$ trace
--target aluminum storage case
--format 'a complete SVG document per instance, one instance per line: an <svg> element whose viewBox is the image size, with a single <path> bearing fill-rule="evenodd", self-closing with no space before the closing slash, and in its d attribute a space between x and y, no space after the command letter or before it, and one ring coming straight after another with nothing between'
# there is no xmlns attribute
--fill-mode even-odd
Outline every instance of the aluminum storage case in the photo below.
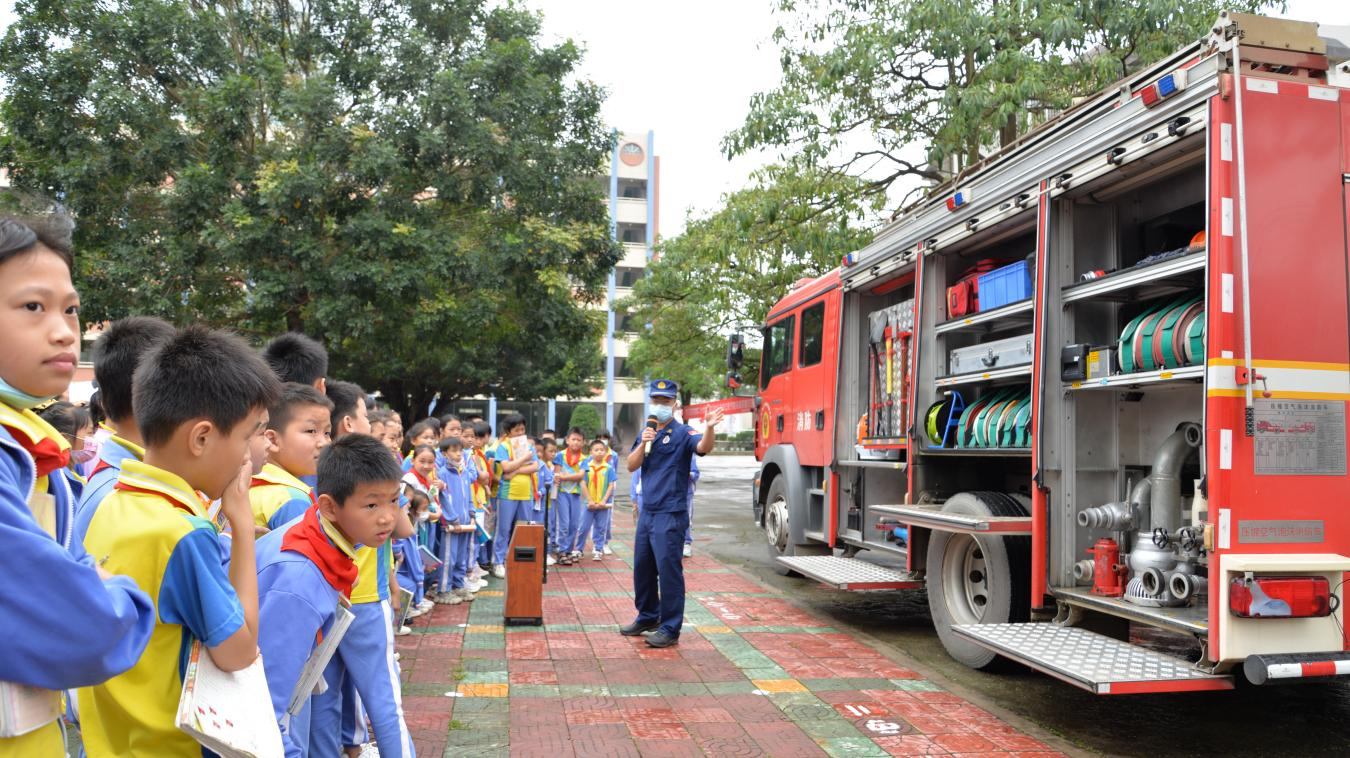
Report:
<svg viewBox="0 0 1350 758"><path fill-rule="evenodd" d="M1032 350L1033 338L1031 334L987 342L967 347L953 349L950 353L949 375L970 374L1032 363Z"/></svg>

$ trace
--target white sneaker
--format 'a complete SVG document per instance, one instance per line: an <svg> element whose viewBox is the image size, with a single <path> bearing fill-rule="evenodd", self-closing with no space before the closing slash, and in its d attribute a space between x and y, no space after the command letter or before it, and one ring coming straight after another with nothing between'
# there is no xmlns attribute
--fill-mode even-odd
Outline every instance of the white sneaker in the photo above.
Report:
<svg viewBox="0 0 1350 758"><path fill-rule="evenodd" d="M557 562L555 558L551 554L546 557L546 566L554 566Z"/></svg>
<svg viewBox="0 0 1350 758"><path fill-rule="evenodd" d="M572 559L574 563L580 561L582 557L582 553L579 549L572 552Z"/></svg>
<svg viewBox="0 0 1350 758"><path fill-rule="evenodd" d="M427 612L433 609L435 604L433 601L425 597L416 607L424 612Z"/></svg>
<svg viewBox="0 0 1350 758"><path fill-rule="evenodd" d="M359 755L359 758L379 758L379 751L375 743L366 743L362 745Z"/></svg>
<svg viewBox="0 0 1350 758"><path fill-rule="evenodd" d="M407 615L407 619L413 619L425 614L427 611L419 607L415 607L410 609Z"/></svg>
<svg viewBox="0 0 1350 758"><path fill-rule="evenodd" d="M437 595L434 601L439 604L454 605L462 603L463 599L452 592L444 592Z"/></svg>
<svg viewBox="0 0 1350 758"><path fill-rule="evenodd" d="M602 557L602 552L597 550L598 551L593 551L592 556L592 561L601 561L603 556Z"/></svg>
<svg viewBox="0 0 1350 758"><path fill-rule="evenodd" d="M504 579L506 575L505 567L501 564L493 565L492 574L493 576L500 579Z"/></svg>
<svg viewBox="0 0 1350 758"><path fill-rule="evenodd" d="M691 557L692 553L692 546L689 544L684 545L682 553L683 557Z"/></svg>
<svg viewBox="0 0 1350 758"><path fill-rule="evenodd" d="M604 555L613 555L612 551L608 545L606 545L603 549L603 551L602 551Z"/></svg>
<svg viewBox="0 0 1350 758"><path fill-rule="evenodd" d="M411 629L409 626L403 625L395 632L396 636L405 636L411 634Z"/></svg>
<svg viewBox="0 0 1350 758"><path fill-rule="evenodd" d="M473 592L466 587L452 591L454 594L461 598L463 602L472 602L476 597Z"/></svg>

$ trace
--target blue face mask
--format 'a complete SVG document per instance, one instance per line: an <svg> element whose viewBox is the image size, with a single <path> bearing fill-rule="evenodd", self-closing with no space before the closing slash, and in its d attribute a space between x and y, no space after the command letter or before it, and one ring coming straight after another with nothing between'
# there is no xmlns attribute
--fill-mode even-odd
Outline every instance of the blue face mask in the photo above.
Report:
<svg viewBox="0 0 1350 758"><path fill-rule="evenodd" d="M2 378L0 378L0 401L19 410L28 410L50 399L49 397L41 397L30 395L12 386Z"/></svg>
<svg viewBox="0 0 1350 758"><path fill-rule="evenodd" d="M667 405L655 404L652 407L651 414L656 417L658 423L663 424L669 421L673 416L673 407Z"/></svg>

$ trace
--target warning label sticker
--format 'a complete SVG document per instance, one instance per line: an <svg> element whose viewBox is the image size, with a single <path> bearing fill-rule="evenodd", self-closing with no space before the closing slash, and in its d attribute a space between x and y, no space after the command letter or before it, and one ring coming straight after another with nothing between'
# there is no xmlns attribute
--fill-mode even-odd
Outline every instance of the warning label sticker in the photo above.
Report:
<svg viewBox="0 0 1350 758"><path fill-rule="evenodd" d="M1255 473L1259 475L1346 475L1346 439L1345 404L1341 402L1256 399L1255 404Z"/></svg>

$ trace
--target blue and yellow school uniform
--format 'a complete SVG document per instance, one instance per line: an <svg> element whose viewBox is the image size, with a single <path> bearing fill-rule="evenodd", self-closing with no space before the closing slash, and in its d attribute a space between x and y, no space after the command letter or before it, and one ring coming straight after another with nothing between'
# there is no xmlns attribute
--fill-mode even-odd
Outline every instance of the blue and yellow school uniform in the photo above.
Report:
<svg viewBox="0 0 1350 758"><path fill-rule="evenodd" d="M457 471L448 465L443 478L446 507L445 520L448 525L466 526L474 523L474 513L472 501L472 482L476 479L477 471L467 459L463 471ZM468 532L444 533L441 537L449 548L444 553L439 585L442 591L462 588L465 584L469 562L474 543L474 534Z"/></svg>
<svg viewBox="0 0 1350 758"><path fill-rule="evenodd" d="M393 539L376 549L358 546L356 552L358 578L351 594L352 610L355 618L324 675L329 689L311 700L309 754L317 756L338 756L342 747L365 743L365 731L359 708L363 707L370 720L376 741L385 746L382 754L400 755L393 746L404 745L403 756L413 756L413 745L403 714L398 666L393 657L393 621L389 581L392 565Z"/></svg>
<svg viewBox="0 0 1350 758"><path fill-rule="evenodd" d="M252 480L249 495L253 510L255 525L272 529L277 529L303 514L315 501L311 488L303 481L278 465L268 461Z"/></svg>
<svg viewBox="0 0 1350 758"><path fill-rule="evenodd" d="M556 514L558 551L569 552L580 548L574 548L582 517L581 481L559 482L557 499L553 508ZM556 455L554 461L557 475L574 475L580 473L587 456L582 450L574 454L569 450L563 450Z"/></svg>
<svg viewBox="0 0 1350 758"><path fill-rule="evenodd" d="M259 644L275 715L282 720L305 663L332 622L342 593L313 560L300 552L284 549L288 534L301 526L308 513L263 536L257 544L259 607ZM309 708L305 707L282 734L287 757L308 755ZM337 554L353 561L356 550L332 523L318 515L318 521L329 544Z"/></svg>
<svg viewBox="0 0 1350 758"><path fill-rule="evenodd" d="M73 510L79 482L61 465L40 476L30 449L41 444L60 453L70 447L57 431L29 410L20 411L0 400L0 532L4 546L0 553L0 636L6 647L0 658L0 682L16 683L49 691L35 694L59 707L60 690L94 684L127 670L139 659L154 629L154 605L128 576L100 580L91 558L73 540L69 551L54 535L73 533ZM55 720L17 738L0 738L0 755L22 758L62 755L63 738L59 722ZM28 502L49 499L57 514L50 532L36 522Z"/></svg>
<svg viewBox="0 0 1350 758"><path fill-rule="evenodd" d="M244 612L221 563L216 528L207 517L204 502L179 475L141 462L126 460L113 493L102 502L90 524L85 543L92 555L106 556L105 570L132 578L156 600L157 620L146 652L130 670L103 683L79 690L79 703L84 743L90 756L159 755L201 755L199 744L174 726L185 664L194 638L211 648L221 645L244 624Z"/></svg>
<svg viewBox="0 0 1350 758"><path fill-rule="evenodd" d="M501 480L498 490L498 509L496 530L494 536L493 562L500 565L504 563L511 536L516 522L532 520L537 496L538 479L536 474L514 474L510 480L503 480L505 463L519 458L509 438L503 438L493 450L494 468L497 480ZM532 449L524 453L524 457L534 457Z"/></svg>
<svg viewBox="0 0 1350 758"><path fill-rule="evenodd" d="M141 461L144 457L144 448L113 433L100 445L97 461L85 485L76 507L74 542L82 544L90 522L99 505L111 492L120 474L123 462L127 460Z"/></svg>
<svg viewBox="0 0 1350 758"><path fill-rule="evenodd" d="M607 458L598 464L592 459L588 459L582 466L583 479L582 486L586 502L575 549L581 550L590 535L594 550L602 550L607 543L613 493L609 489L617 484L617 473ZM595 509L591 508L591 503L604 503L607 507Z"/></svg>

